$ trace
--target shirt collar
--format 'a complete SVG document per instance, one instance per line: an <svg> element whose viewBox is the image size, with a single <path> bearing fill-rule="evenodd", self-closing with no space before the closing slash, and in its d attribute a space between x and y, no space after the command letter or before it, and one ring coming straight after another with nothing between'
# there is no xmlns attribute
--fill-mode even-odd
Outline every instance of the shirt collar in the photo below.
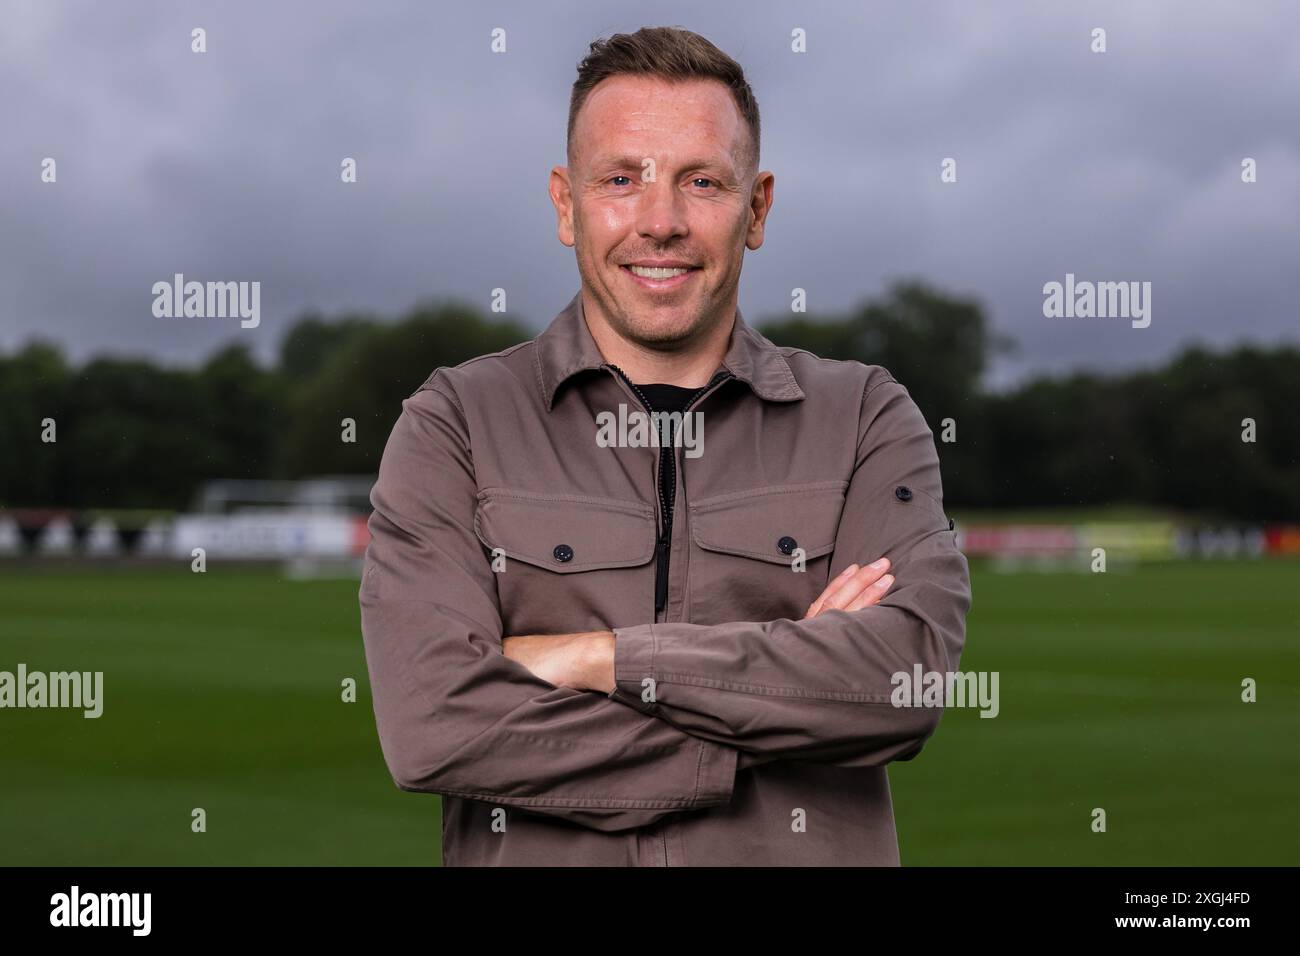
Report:
<svg viewBox="0 0 1300 956"><path fill-rule="evenodd" d="M566 380L581 371L602 368L607 363L590 333L583 312L582 297L580 291L535 340L535 355L538 378L544 404L548 411L552 408L557 391ZM737 307L728 347L721 366L747 385L761 398L779 402L800 400L805 397L780 349L746 323Z"/></svg>

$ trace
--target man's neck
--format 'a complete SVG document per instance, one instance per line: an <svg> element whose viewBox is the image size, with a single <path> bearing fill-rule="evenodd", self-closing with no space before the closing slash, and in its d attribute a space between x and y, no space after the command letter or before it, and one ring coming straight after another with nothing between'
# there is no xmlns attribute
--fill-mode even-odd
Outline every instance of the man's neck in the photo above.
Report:
<svg viewBox="0 0 1300 956"><path fill-rule="evenodd" d="M698 338L671 351L650 348L628 340L617 333L604 318L589 308L584 294L584 313L589 331L602 355L607 361L619 367L636 384L661 383L697 389L708 383L720 366L728 348L736 310L733 304L730 313L732 321L715 323Z"/></svg>

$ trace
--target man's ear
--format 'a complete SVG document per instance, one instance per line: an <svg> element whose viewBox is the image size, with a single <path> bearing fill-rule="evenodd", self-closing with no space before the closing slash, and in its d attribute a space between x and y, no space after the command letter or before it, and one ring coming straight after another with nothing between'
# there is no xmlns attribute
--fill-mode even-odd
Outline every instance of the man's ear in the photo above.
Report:
<svg viewBox="0 0 1300 956"><path fill-rule="evenodd" d="M557 213L557 237L562 244L571 247L575 245L575 235L573 221L573 198L568 167L557 165L551 169L549 184L549 194Z"/></svg>
<svg viewBox="0 0 1300 956"><path fill-rule="evenodd" d="M758 173L751 193L749 210L750 214L750 222L746 235L746 245L749 250L756 250L761 247L765 234L765 222L772 205L774 193L774 174L768 171Z"/></svg>

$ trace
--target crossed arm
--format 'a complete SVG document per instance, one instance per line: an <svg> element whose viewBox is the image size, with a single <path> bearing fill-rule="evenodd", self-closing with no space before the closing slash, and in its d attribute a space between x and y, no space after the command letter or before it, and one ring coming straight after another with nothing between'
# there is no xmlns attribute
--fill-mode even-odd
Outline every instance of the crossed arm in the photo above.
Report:
<svg viewBox="0 0 1300 956"><path fill-rule="evenodd" d="M538 677L554 685L581 691L598 691L610 695L616 690L615 667L616 637L614 631L605 630L563 634L507 636L503 641L503 654L518 662ZM810 606L803 619L807 620L831 609L854 611L877 604L895 579L887 571L890 559L883 557L866 566L850 565L830 583Z"/></svg>

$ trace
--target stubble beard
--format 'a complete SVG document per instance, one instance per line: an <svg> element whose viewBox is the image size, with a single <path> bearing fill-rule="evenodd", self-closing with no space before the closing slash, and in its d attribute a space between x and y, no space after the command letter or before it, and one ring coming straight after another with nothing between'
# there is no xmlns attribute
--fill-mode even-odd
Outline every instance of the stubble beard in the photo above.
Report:
<svg viewBox="0 0 1300 956"><path fill-rule="evenodd" d="M603 287L592 281L592 276L587 275L583 265L583 258L579 255L578 262L581 277L590 294L599 302L607 323L614 332L626 341L648 350L663 352L681 351L704 335L711 324L707 296L703 304L689 301L685 306L691 313L685 321L677 320L667 329L660 323L637 316L637 304L627 302L617 296L616 286ZM619 265L607 259L605 263L614 282L622 281ZM574 218L574 236L577 247L582 248L582 231L579 217Z"/></svg>

